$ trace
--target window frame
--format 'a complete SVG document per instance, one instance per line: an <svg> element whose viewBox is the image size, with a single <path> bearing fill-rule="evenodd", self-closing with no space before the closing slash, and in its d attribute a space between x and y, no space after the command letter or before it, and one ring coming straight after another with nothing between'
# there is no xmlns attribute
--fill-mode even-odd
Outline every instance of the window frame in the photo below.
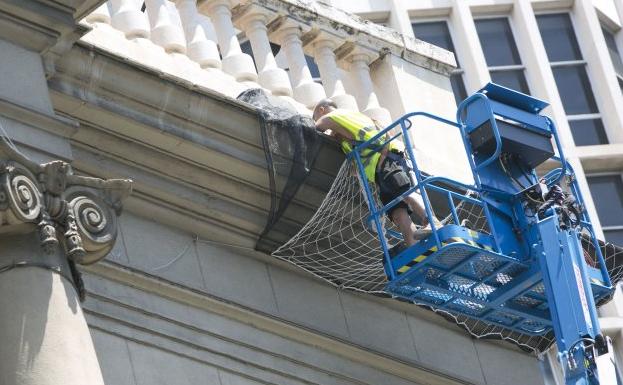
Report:
<svg viewBox="0 0 623 385"><path fill-rule="evenodd" d="M603 30L605 30L612 35L615 41L615 45L617 49L621 62L623 62L623 49L620 45L616 38L619 33L623 34L623 27L620 28L619 31L614 31L611 26L601 20L599 20L602 31L603 34ZM614 71L623 94L623 69L621 69L621 73L618 73L616 67L613 62ZM610 57L610 50L608 50L609 55ZM605 40L605 35L604 38Z"/></svg>
<svg viewBox="0 0 623 385"><path fill-rule="evenodd" d="M566 15L568 16L575 40L582 58L582 59L551 62L548 55L547 58L549 64L552 71L556 68L569 67L577 67L582 66L591 85L591 92L595 101L598 112L597 113L581 114L568 114L565 110L565 117L568 122L586 120L594 120L599 119L603 122L603 114L602 114L599 102L596 97L593 88L594 79L591 73L588 69L588 64L585 58L586 56L578 39L576 23L573 14L570 9L566 8L549 9L537 12L535 10L534 15L537 20L539 16L556 15ZM604 126L604 131L607 143L598 145L606 145L610 144L610 139L607 131ZM556 83L556 89L562 103L562 97L558 89L558 85ZM543 37L537 22L537 27L541 40ZM575 145L575 137L574 140Z"/></svg>
<svg viewBox="0 0 623 385"><path fill-rule="evenodd" d="M412 30L414 24L432 23L445 22L446 26L447 26L450 39L454 48L454 54L457 62L457 67L453 69L450 75L459 77L463 85L463 89L465 89L467 96L469 96L466 85L465 76L465 70L460 66L458 64L462 62L461 58L459 56L455 43L455 35L454 28L448 16L436 16L438 17L422 18L417 18L411 17L410 19ZM415 38L419 40L417 36L414 31Z"/></svg>
<svg viewBox="0 0 623 385"><path fill-rule="evenodd" d="M521 70L524 76L524 79L528 88L528 92L530 93L532 88L529 77L527 75L527 68L525 64L518 45L516 37L517 35L512 18L508 13L491 13L493 14L479 15L475 14L473 18L474 24L480 20L505 19L508 23L510 31L512 35L514 45L520 60L521 64L494 66L487 65L487 70L490 76L492 72L508 72ZM486 57L484 52L481 48L482 52L486 63ZM478 35L479 43L482 44L480 37Z"/></svg>
<svg viewBox="0 0 623 385"><path fill-rule="evenodd" d="M623 173L614 171L608 171L606 172L595 172L586 174L586 179L590 191L590 183L587 181L592 177L607 177L618 176L623 184ZM623 230L623 217L621 225L611 225L607 226L601 225L601 228L604 234L604 239L606 236L606 232L610 230ZM594 200L593 194L591 190L591 198ZM605 238L604 241L608 241Z"/></svg>

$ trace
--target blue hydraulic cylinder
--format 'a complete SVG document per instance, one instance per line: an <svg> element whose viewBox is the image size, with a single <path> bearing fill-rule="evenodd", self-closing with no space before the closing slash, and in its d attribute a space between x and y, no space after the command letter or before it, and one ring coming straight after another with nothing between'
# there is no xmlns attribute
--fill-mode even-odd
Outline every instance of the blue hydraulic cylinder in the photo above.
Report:
<svg viewBox="0 0 623 385"><path fill-rule="evenodd" d="M561 229L557 217L553 215L535 224L533 231L535 242L532 246L534 255L538 256L549 305L552 322L562 365L566 380L566 385L598 384L595 374L596 368L593 360L586 360L587 348L591 349L600 331L593 295L581 245L575 229Z"/></svg>

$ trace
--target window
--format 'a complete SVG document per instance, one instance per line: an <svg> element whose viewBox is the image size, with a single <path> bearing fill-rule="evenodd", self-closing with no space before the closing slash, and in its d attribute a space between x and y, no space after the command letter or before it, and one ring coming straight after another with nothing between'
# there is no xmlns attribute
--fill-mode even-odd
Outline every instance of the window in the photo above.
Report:
<svg viewBox="0 0 623 385"><path fill-rule="evenodd" d="M492 81L506 87L528 94L530 91L524 73L524 67L518 52L509 22L507 18L494 18L490 19L485 19L475 20L476 28L488 67Z"/></svg>
<svg viewBox="0 0 623 385"><path fill-rule="evenodd" d="M447 50L454 53L454 47L448 26L446 21L436 21L432 22L413 23L412 26L416 38ZM467 98L467 94L463 79L463 69L462 71L457 57L457 64L458 68L451 74L451 83L454 95L457 105L462 101Z"/></svg>
<svg viewBox="0 0 623 385"><path fill-rule="evenodd" d="M603 27L602 29L607 47L609 51L610 56L612 60L615 71L619 77L619 79L623 79L623 61L616 43L615 37L614 33L610 32L607 28Z"/></svg>
<svg viewBox="0 0 623 385"><path fill-rule="evenodd" d="M605 235L606 241L619 245L623 245L623 180L619 174L613 175L589 176L587 179L600 221Z"/></svg>
<svg viewBox="0 0 623 385"><path fill-rule="evenodd" d="M608 47L609 53L613 63L614 68L618 78L618 83L622 92L623 92L623 59L617 46L615 38L615 34L605 27L602 27L602 29L607 47ZM622 31L618 33L623 33Z"/></svg>
<svg viewBox="0 0 623 385"><path fill-rule="evenodd" d="M567 118L570 125L575 144L579 146L607 144L608 141L586 69L586 65L576 39L572 23L569 14L563 14L537 15L537 22L541 34Z"/></svg>

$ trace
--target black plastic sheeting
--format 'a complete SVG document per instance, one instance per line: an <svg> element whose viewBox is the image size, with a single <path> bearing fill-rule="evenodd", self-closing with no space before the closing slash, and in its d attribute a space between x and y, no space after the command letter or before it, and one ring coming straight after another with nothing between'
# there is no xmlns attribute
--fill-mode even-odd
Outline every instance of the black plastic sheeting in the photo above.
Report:
<svg viewBox="0 0 623 385"><path fill-rule="evenodd" d="M316 131L314 121L309 117L299 114L291 104L284 100L273 96L261 89L249 89L240 94L236 99L250 104L257 108L260 125L262 145L265 153L270 192L270 205L268 219L264 229L260 235L256 244L256 249L265 252L272 252L276 246L271 241L271 232L279 222L294 197L309 175L320 149L321 138Z"/></svg>

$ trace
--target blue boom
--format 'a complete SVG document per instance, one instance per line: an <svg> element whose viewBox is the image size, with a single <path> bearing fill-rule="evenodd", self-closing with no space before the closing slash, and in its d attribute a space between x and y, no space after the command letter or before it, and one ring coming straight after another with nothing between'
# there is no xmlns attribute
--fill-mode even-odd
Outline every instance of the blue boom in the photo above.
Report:
<svg viewBox="0 0 623 385"><path fill-rule="evenodd" d="M572 169L565 159L555 126L549 118L539 113L549 104L495 84L488 85L461 103L457 112L457 123L422 112L410 113L399 119L374 138L356 147L350 155L358 166L371 212L371 220L380 236L388 282L385 291L395 296L463 315L524 334L542 335L554 331L567 384L616 384L610 341L601 335L595 304L612 293L612 287L595 233L583 205L583 200ZM446 178L424 175L416 163L408 131L411 127L411 119L418 116L428 118L457 128L461 133L475 183L467 185ZM360 153L389 132L390 140L403 139L411 173L415 178L414 187L383 207L378 207L365 175ZM390 242L401 235L384 229L382 219L384 214L404 197L415 192L421 195L428 218L433 218L432 196L441 197L451 220L439 229L432 224L432 235L396 255L390 255ZM462 206L477 207L483 212L483 219L477 224L461 221L460 210ZM535 169L547 161L560 166L539 179ZM582 242L592 243L596 252L596 260L588 259L583 252Z"/></svg>

